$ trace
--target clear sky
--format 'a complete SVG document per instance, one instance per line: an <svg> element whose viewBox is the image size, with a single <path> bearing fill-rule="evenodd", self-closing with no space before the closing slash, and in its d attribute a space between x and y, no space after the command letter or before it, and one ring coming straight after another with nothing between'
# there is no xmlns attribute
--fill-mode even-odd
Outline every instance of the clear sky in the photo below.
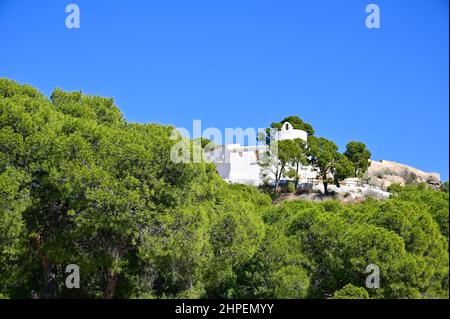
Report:
<svg viewBox="0 0 450 319"><path fill-rule="evenodd" d="M46 1L0 0L0 76L33 85L49 96L55 87L112 97L129 121L155 122L190 128L194 119L201 119L203 127L216 127L223 130L227 127L264 127L289 115L297 115L314 126L317 135L334 140L343 151L348 140L360 140L367 144L375 159L395 160L428 171L438 171L448 181L449 151L449 33L448 0L388 0L302 1L298 0L148 1L50 0ZM378 4L381 11L381 29L367 29L365 25L365 6L370 3ZM72 2L80 7L80 29L67 29L65 7Z"/></svg>

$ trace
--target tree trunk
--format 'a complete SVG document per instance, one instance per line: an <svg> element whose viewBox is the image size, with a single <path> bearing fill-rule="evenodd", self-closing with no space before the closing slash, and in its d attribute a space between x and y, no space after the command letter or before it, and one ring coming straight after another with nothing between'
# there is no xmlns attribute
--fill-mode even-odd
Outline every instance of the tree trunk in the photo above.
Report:
<svg viewBox="0 0 450 319"><path fill-rule="evenodd" d="M52 299L56 298L56 294L57 286L55 279L56 276L54 266L50 261L47 255L42 248L42 238L40 234L36 240L38 253L41 259L43 270L44 271L46 284L43 292L41 297L44 299Z"/></svg>
<svg viewBox="0 0 450 319"><path fill-rule="evenodd" d="M118 273L114 269L113 262L109 269L108 268L106 287L105 286L104 297L106 299L113 299L115 296L115 290L117 285L118 279ZM121 240L118 244L113 250L112 255L113 260L117 261L121 259L131 248L131 246L128 246L126 240Z"/></svg>
<svg viewBox="0 0 450 319"><path fill-rule="evenodd" d="M104 298L107 299L113 299L114 297L114 293L117 282L117 274L111 269L109 269L108 272L107 282L104 294Z"/></svg>
<svg viewBox="0 0 450 319"><path fill-rule="evenodd" d="M323 182L324 188L324 194L327 195L328 195L328 187L327 189L328 185L328 182L324 180Z"/></svg>
<svg viewBox="0 0 450 319"><path fill-rule="evenodd" d="M283 170L283 166L282 165L278 171L278 168L275 174L275 192L277 193L279 190L279 185L281 178Z"/></svg>
<svg viewBox="0 0 450 319"><path fill-rule="evenodd" d="M297 192L299 180L299 163L297 163L296 166L296 171L295 186L295 193Z"/></svg>
<svg viewBox="0 0 450 319"><path fill-rule="evenodd" d="M56 298L57 290L56 276L54 268L54 266L50 264L45 268L46 280L47 282L43 295L42 294L43 299L54 299Z"/></svg>

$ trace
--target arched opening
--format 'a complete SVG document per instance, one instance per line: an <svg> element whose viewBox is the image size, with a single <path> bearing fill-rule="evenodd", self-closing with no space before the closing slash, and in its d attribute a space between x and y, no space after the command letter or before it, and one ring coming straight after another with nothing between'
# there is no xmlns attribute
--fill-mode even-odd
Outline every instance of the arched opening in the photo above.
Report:
<svg viewBox="0 0 450 319"><path fill-rule="evenodd" d="M283 125L284 130L289 130L293 128L291 124L289 122L285 122Z"/></svg>

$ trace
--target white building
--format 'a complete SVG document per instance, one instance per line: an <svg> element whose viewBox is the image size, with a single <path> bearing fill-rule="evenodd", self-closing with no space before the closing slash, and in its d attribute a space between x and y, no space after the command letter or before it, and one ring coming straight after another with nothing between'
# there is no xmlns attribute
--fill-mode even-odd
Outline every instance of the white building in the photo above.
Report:
<svg viewBox="0 0 450 319"><path fill-rule="evenodd" d="M215 163L219 175L227 182L234 183L248 184L258 186L262 184L261 171L258 161L263 153L269 150L268 145L248 146L242 146L239 144L230 144L226 145L218 145L210 150L205 152L205 159ZM340 182L341 186L329 185L329 191L344 194L349 194L351 199L374 197L380 199L389 198L390 193L379 188L368 185L359 185L358 178L348 178ZM323 184L318 181L317 177L317 172L310 166L304 166L300 168L299 177L299 189L306 191L318 191L324 193ZM307 132L302 130L294 129L290 123L287 122L283 124L282 128L274 133L274 139L278 141L287 140L291 140L299 138L307 142ZM283 180L288 178L282 177Z"/></svg>
<svg viewBox="0 0 450 319"><path fill-rule="evenodd" d="M268 151L268 145L248 146L242 146L239 144L229 144L216 146L205 153L205 159L215 163L217 168L218 174L225 180L229 182L255 185L256 186L262 184L262 180L260 174L260 167L258 161L262 153ZM307 142L307 132L298 129L294 129L290 123L285 122L280 130L274 133L274 139L278 141L290 139L291 140L299 138ZM316 178L316 173L309 167L303 167L300 173L300 182L306 182L310 179Z"/></svg>

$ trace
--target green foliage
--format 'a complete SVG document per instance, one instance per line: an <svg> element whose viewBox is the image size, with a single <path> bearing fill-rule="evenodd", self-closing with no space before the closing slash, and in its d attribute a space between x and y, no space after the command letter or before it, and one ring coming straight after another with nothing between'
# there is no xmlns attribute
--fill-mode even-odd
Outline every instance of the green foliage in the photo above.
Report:
<svg viewBox="0 0 450 319"><path fill-rule="evenodd" d="M299 183L299 178L300 170L303 165L307 165L308 161L307 156L307 149L306 142L300 139L294 139L292 149L289 155L289 163L292 168L286 175L294 180L294 192L297 188Z"/></svg>
<svg viewBox="0 0 450 319"><path fill-rule="evenodd" d="M357 287L351 284L348 284L339 290L334 293L333 299L369 299L369 295L365 289L361 287Z"/></svg>
<svg viewBox="0 0 450 319"><path fill-rule="evenodd" d="M308 274L311 280L308 296L316 298L331 297L347 283L360 288L365 285L365 268L370 264L376 264L381 270L380 289L366 289L371 298L448 298L448 235L439 224L442 220L435 219L436 211L444 208L448 221L448 196L446 204L438 198L442 193L427 188L427 196L420 187L410 187L398 189L395 197L381 203L371 199L360 204L344 205L334 201L328 201L321 203L312 203L300 201L285 202L268 212L265 218L268 223L288 236L296 238L299 242L299 252L310 261L312 267ZM336 295L342 296L347 290Z"/></svg>
<svg viewBox="0 0 450 319"><path fill-rule="evenodd" d="M449 193L449 181L444 181L446 182L443 182L441 186L441 190L444 192Z"/></svg>
<svg viewBox="0 0 450 319"><path fill-rule="evenodd" d="M22 171L17 170L11 167L7 167L3 172L0 172L0 275L0 292L5 293L16 289L21 280L21 272L20 263L22 256L26 253L25 244L25 226L22 218L22 214L30 202L29 194L28 190L23 188L23 185L28 182L26 174Z"/></svg>
<svg viewBox="0 0 450 319"><path fill-rule="evenodd" d="M273 181L275 186L275 190L278 191L279 183L284 174L287 173L288 166L295 158L299 158L301 150L298 141L292 140L283 140L278 142L276 154L272 154L268 152L262 155L258 163L261 167L262 179L267 182Z"/></svg>
<svg viewBox="0 0 450 319"><path fill-rule="evenodd" d="M436 191L422 185L403 187L392 185L393 198L383 202L371 200L358 204L344 205L334 201L319 202L295 201L272 205L271 198L254 187L226 184L217 174L214 165L206 163L173 163L170 158L171 148L182 139L170 139L172 127L153 124L127 123L111 99L55 90L50 100L33 88L0 78L0 298L219 298L425 298L448 298L448 219L449 203L448 192ZM348 174L351 164L331 141L310 137L312 161L319 172L336 174L338 180ZM281 143L281 174L289 164L303 163L305 152L298 142ZM381 288L364 290L365 268L369 263L377 264L381 271ZM81 268L81 289L65 289L65 266L75 263Z"/></svg>
<svg viewBox="0 0 450 319"><path fill-rule="evenodd" d="M291 182L290 181L287 185L287 191L290 193L295 193L296 189L295 184Z"/></svg>
<svg viewBox="0 0 450 319"><path fill-rule="evenodd" d="M312 136L308 140L308 154L309 162L323 180L325 194L327 194L328 175L333 173L336 164L340 158L337 145L333 142L322 137L319 138Z"/></svg>
<svg viewBox="0 0 450 319"><path fill-rule="evenodd" d="M348 177L352 176L354 169L353 163L344 155L338 152L338 148L335 143L322 137L318 138L312 135L308 140L308 147L307 152L309 164L315 169L323 181L325 193L326 195L328 193L327 188L329 177L332 176L335 184L339 186L339 181L346 179Z"/></svg>
<svg viewBox="0 0 450 319"><path fill-rule="evenodd" d="M354 166L352 162L345 155L339 154L336 162L334 167L333 174L334 180L336 185L339 185L339 181L343 180L353 175L354 170Z"/></svg>
<svg viewBox="0 0 450 319"><path fill-rule="evenodd" d="M352 141L347 144L345 153L343 154L354 164L354 176L357 177L362 176L367 170L370 164L369 160L371 156L371 152L367 149L365 143L354 141Z"/></svg>
<svg viewBox="0 0 450 319"><path fill-rule="evenodd" d="M270 204L270 198L254 189L227 185L218 177L212 164L173 163L169 156L171 147L179 141L169 139L173 127L157 125L127 123L111 99L55 90L49 100L32 88L1 79L0 85L0 183L2 187L0 217L0 265L1 269L0 290L4 295L30 297L32 289L38 297L93 297L184 296L197 297L209 294L205 280L218 266L228 266L231 270L252 257L263 234L260 210ZM80 265L83 285L78 291L64 288L65 266L72 263Z"/></svg>
<svg viewBox="0 0 450 319"><path fill-rule="evenodd" d="M267 226L264 239L261 243L258 250L252 259L242 266L237 273L236 297L243 298L306 298L310 284L310 279L308 275L309 263L307 259L301 252L301 248L298 241L293 237L287 236L274 227Z"/></svg>
<svg viewBox="0 0 450 319"><path fill-rule="evenodd" d="M199 140L201 145L201 148L204 149L207 147L207 148L211 148L215 145L213 141L207 138L203 137L199 138L193 140Z"/></svg>
<svg viewBox="0 0 450 319"><path fill-rule="evenodd" d="M449 193L435 191L426 185L425 184L417 185L408 185L403 187L398 184L394 184L389 187L389 191L393 193L394 197L403 201L412 203L418 207L422 211L428 214L432 217L439 227L440 231L448 241L449 237Z"/></svg>

